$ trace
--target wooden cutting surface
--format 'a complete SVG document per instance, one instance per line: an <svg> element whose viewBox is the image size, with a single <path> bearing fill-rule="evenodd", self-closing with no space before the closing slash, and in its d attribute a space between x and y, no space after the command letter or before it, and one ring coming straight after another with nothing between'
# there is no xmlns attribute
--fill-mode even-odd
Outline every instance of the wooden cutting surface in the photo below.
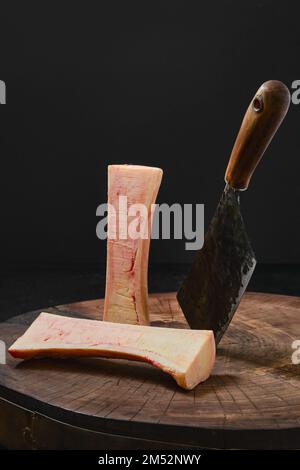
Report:
<svg viewBox="0 0 300 470"><path fill-rule="evenodd" d="M231 325L219 346L216 363L211 378L192 391L185 391L179 388L171 377L150 365L123 360L97 359L32 360L23 363L7 356L7 365L0 365L0 422L0 441L9 447L42 448L72 447L101 448L100 441L108 448L152 448L183 447L230 448L300 448L300 365L292 364L292 342L300 338L300 298L258 293L246 293ZM186 323L175 298L175 292L150 295L150 306L152 325L164 327L187 328ZM85 318L102 319L103 299L75 303L42 310L54 313ZM0 325L0 338L9 346L39 314L41 310L20 315ZM15 415L13 424L7 425L6 420ZM76 438L67 438L77 431Z"/></svg>

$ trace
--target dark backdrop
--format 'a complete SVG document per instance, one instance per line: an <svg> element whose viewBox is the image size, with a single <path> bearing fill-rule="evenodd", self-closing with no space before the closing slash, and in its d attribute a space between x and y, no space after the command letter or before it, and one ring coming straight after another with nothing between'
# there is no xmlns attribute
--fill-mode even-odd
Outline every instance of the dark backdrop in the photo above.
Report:
<svg viewBox="0 0 300 470"><path fill-rule="evenodd" d="M102 262L105 256L105 243L96 238L96 206L106 200L106 168L109 163L129 163L159 166L165 171L158 202L205 203L205 216L208 223L223 188L223 175L235 136L248 103L261 83L269 79L280 79L290 87L293 81L300 78L299 58L300 54L299 33L300 3L295 1L208 1L111 1L90 2L13 2L10 6L1 4L1 46L0 77L7 85L7 105L0 108L1 131L1 266L59 263ZM291 263L300 262L299 235L300 166L298 149L300 106L291 105L287 118L259 166L249 189L242 197L243 213L259 262ZM184 251L184 241L152 241L151 260L155 262L188 262L194 253Z"/></svg>

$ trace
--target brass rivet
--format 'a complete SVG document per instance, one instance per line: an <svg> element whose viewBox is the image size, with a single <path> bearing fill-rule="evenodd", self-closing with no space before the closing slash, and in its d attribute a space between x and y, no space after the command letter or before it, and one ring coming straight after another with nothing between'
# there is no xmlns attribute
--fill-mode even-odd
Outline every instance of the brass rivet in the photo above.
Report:
<svg viewBox="0 0 300 470"><path fill-rule="evenodd" d="M263 100L261 96L256 96L253 101L253 108L255 112L261 112L263 109Z"/></svg>

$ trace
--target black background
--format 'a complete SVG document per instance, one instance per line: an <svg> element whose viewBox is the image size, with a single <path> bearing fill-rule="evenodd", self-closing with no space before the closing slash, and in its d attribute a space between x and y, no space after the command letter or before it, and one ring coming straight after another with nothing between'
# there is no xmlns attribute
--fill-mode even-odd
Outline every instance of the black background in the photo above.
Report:
<svg viewBox="0 0 300 470"><path fill-rule="evenodd" d="M96 206L106 200L106 166L111 163L129 163L159 166L165 171L157 202L204 203L207 226L223 188L223 177L229 155L244 112L257 88L267 79L281 79L290 89L293 81L300 78L299 62L300 52L299 35L300 3L268 0L252 1L111 1L90 2L15 2L1 6L1 47L0 78L7 84L7 105L0 108L1 130L1 267L59 264L102 263L105 259L105 242L96 239ZM296 263L300 261L299 236L299 127L300 107L292 104L286 119L257 169L249 189L242 197L243 215L259 261L265 263ZM189 262L194 253L185 251L184 241L152 241L151 262Z"/></svg>

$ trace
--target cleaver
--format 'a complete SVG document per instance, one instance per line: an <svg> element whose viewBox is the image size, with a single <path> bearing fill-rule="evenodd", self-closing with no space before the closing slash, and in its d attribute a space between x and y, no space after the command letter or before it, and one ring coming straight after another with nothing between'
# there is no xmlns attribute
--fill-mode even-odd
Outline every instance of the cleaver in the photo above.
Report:
<svg viewBox="0 0 300 470"><path fill-rule="evenodd" d="M215 213L205 236L203 248L197 252L188 275L177 294L177 299L189 325L193 329L213 330L217 344L220 341L231 321L255 268L256 259L247 234L240 209L240 192L247 189L253 172L281 123L288 110L290 102L290 94L288 88L280 81L272 80L264 83L258 90L247 109L234 145L225 174L225 181L226 185Z"/></svg>

